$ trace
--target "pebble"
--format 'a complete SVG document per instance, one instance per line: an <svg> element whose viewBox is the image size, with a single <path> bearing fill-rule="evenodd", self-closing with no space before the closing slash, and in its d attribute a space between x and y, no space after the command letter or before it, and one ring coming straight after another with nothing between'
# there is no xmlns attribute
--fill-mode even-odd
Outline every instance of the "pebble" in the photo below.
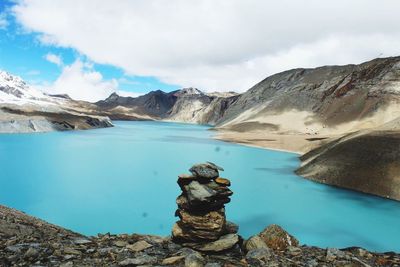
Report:
<svg viewBox="0 0 400 267"><path fill-rule="evenodd" d="M143 240L142 240L130 245L125 246L130 250L134 252L137 252L142 251L149 248L154 246Z"/></svg>
<svg viewBox="0 0 400 267"><path fill-rule="evenodd" d="M161 264L164 265L172 265L177 263L185 258L184 256L172 256L174 257L170 257L163 260Z"/></svg>
<svg viewBox="0 0 400 267"><path fill-rule="evenodd" d="M204 265L204 259L200 254L196 253L192 253L185 257L185 267L203 267Z"/></svg>
<svg viewBox="0 0 400 267"><path fill-rule="evenodd" d="M135 266L137 265L152 264L156 263L158 260L156 257L147 255L143 255L135 258L129 258L124 260L119 263L120 266L129 266L133 265Z"/></svg>
<svg viewBox="0 0 400 267"><path fill-rule="evenodd" d="M120 241L115 241L114 244L115 246L120 247L124 247L128 245L128 242L124 241L122 241L118 240Z"/></svg>

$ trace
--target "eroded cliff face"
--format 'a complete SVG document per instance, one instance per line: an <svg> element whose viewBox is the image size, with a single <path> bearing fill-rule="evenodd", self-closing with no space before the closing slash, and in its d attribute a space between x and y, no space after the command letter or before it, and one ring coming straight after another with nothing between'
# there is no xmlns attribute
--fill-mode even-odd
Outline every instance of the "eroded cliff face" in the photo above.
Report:
<svg viewBox="0 0 400 267"><path fill-rule="evenodd" d="M211 96L207 95L197 96L188 96L180 97L173 107L166 119L170 121L185 122L202 124L215 125L220 119L224 114L226 110L238 97L236 95L228 97Z"/></svg>
<svg viewBox="0 0 400 267"><path fill-rule="evenodd" d="M308 152L300 157L302 164L300 168L295 173L317 182L354 190L400 201L400 131L387 129L374 129L355 132L333 140L328 143Z"/></svg>
<svg viewBox="0 0 400 267"><path fill-rule="evenodd" d="M232 129L237 125L246 122L254 122L266 124L265 130L271 131L271 125L275 125L272 131L282 133L294 132L312 134L336 133L341 134L362 128L369 128L389 121L400 116L400 57L375 60L358 65L336 66L328 66L312 69L296 69L276 74L265 79L246 92L239 96L237 100L229 106L222 117L217 122L217 126L222 129Z"/></svg>

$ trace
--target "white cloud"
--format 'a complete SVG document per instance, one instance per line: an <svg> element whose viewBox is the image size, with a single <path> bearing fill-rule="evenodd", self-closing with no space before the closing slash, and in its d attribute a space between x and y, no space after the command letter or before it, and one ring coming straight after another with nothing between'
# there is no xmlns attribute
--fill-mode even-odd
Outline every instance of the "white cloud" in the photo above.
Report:
<svg viewBox="0 0 400 267"><path fill-rule="evenodd" d="M5 30L8 26L9 24L7 20L7 16L6 13L2 12L4 13L0 13L0 29Z"/></svg>
<svg viewBox="0 0 400 267"><path fill-rule="evenodd" d="M83 100L93 102L104 99L114 92L118 90L118 83L115 79L109 80L104 80L102 75L98 72L89 67L85 63L78 59L72 64L63 67L61 74L53 84L46 86L42 86L41 90L51 94L67 94L72 98L78 100Z"/></svg>
<svg viewBox="0 0 400 267"><path fill-rule="evenodd" d="M118 90L117 92L119 96L130 97L137 97L143 95L143 93L131 92L130 91Z"/></svg>
<svg viewBox="0 0 400 267"><path fill-rule="evenodd" d="M48 61L57 65L60 66L63 64L61 56L53 54L54 53L49 53L45 55L45 59Z"/></svg>
<svg viewBox="0 0 400 267"><path fill-rule="evenodd" d="M311 67L328 64L358 63L379 56L400 55L400 17L397 12L400 8L400 1L396 0L282 0L278 1L268 0L135 0L104 1L88 0L84 1L76 0L61 1L45 0L19 0L13 10L18 21L28 29L41 33L41 41L47 44L73 48L95 62L109 64L120 67L130 74L157 77L163 81L186 86L194 86L211 91L232 90L242 91L269 75L285 69L299 67Z"/></svg>

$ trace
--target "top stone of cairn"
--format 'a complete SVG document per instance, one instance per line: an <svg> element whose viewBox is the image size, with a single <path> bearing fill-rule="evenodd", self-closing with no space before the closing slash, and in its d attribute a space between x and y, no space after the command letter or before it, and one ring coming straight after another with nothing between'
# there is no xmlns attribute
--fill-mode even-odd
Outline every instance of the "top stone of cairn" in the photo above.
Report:
<svg viewBox="0 0 400 267"><path fill-rule="evenodd" d="M219 176L219 171L223 171L224 169L220 167L215 164L210 162L205 162L207 163L196 164L192 166L189 170L193 175L199 178L212 179L218 178Z"/></svg>

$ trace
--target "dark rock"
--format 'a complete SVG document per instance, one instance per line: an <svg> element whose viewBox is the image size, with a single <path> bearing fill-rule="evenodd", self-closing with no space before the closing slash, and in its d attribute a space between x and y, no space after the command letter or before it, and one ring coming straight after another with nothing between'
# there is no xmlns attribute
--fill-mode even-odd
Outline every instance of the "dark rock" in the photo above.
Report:
<svg viewBox="0 0 400 267"><path fill-rule="evenodd" d="M215 164L205 163L201 164L197 164L193 166L189 169L190 172L197 177L199 177L207 179L214 179L218 177L219 175L218 169Z"/></svg>
<svg viewBox="0 0 400 267"><path fill-rule="evenodd" d="M227 197L219 197L217 194L216 197L209 200L205 202L200 202L196 201L189 203L189 201L186 196L182 194L177 198L176 202L178 206L179 209L183 209L188 211L201 212L214 210L218 210L224 207L224 205L230 202L230 199Z"/></svg>
<svg viewBox="0 0 400 267"><path fill-rule="evenodd" d="M208 165L216 170L220 171L224 171L224 169L223 168L219 166L214 163L208 161L205 163L210 164Z"/></svg>
<svg viewBox="0 0 400 267"><path fill-rule="evenodd" d="M191 253L185 257L185 267L203 267L204 265L204 259L200 254L196 253Z"/></svg>
<svg viewBox="0 0 400 267"><path fill-rule="evenodd" d="M252 264L252 262L258 264L263 263L267 263L271 257L272 253L271 253L270 249L266 248L258 248L256 249L251 250L246 254L246 258L249 263Z"/></svg>
<svg viewBox="0 0 400 267"><path fill-rule="evenodd" d="M75 238L73 242L78 245L84 245L92 243L93 242L88 239L84 238L77 238L76 240Z"/></svg>
<svg viewBox="0 0 400 267"><path fill-rule="evenodd" d="M225 186L222 186L214 181L212 181L208 183L207 182L206 186L212 189L217 192L218 197L221 198L228 197L232 195L233 193L230 189Z"/></svg>
<svg viewBox="0 0 400 267"><path fill-rule="evenodd" d="M177 182L179 186L180 186L182 190L184 186L189 184L191 182L198 179L196 178L198 177L191 175L186 174L182 174L178 176L178 178Z"/></svg>
<svg viewBox="0 0 400 267"><path fill-rule="evenodd" d="M34 248L31 247L25 252L24 257L28 259L35 258L39 255L39 251Z"/></svg>
<svg viewBox="0 0 400 267"><path fill-rule="evenodd" d="M157 257L147 255L144 255L133 258L129 258L119 262L119 266L133 266L149 264L153 264L157 262Z"/></svg>
<svg viewBox="0 0 400 267"><path fill-rule="evenodd" d="M224 233L229 234L234 234L238 232L239 228L240 227L232 222L228 221L226 221L224 229Z"/></svg>

